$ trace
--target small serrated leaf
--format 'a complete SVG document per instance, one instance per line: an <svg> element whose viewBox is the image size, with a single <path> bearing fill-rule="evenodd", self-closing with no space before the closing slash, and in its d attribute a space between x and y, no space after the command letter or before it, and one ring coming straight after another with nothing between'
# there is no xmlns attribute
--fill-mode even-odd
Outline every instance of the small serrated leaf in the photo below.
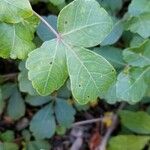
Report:
<svg viewBox="0 0 150 150"><path fill-rule="evenodd" d="M66 100L61 99L57 99L56 102L55 109L55 113L58 123L62 126L66 127L70 127L74 120L75 110L72 106L68 104Z"/></svg>
<svg viewBox="0 0 150 150"><path fill-rule="evenodd" d="M55 132L56 125L54 116L53 115L53 109L50 103L49 105L47 105L37 112L33 117L30 124L30 129L33 133L33 134L36 138L37 139L41 139L48 138L52 137Z"/></svg>
<svg viewBox="0 0 150 150"><path fill-rule="evenodd" d="M10 117L15 120L17 120L21 118L23 115L24 117L25 111L25 104L23 98L22 99L21 94L17 89L17 87L14 91L14 92L11 96L8 102L7 112Z"/></svg>

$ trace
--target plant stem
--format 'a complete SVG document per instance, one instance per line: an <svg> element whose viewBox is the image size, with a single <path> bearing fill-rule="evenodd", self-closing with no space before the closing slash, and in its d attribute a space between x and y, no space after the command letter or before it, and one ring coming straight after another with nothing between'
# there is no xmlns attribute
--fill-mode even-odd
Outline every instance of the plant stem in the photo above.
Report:
<svg viewBox="0 0 150 150"><path fill-rule="evenodd" d="M58 39L62 39L61 38L59 34L47 21L37 13L34 11L32 12L46 25L55 35Z"/></svg>
<svg viewBox="0 0 150 150"><path fill-rule="evenodd" d="M73 124L72 123L72 127L78 126L81 125L89 124L99 122L103 120L103 118L95 118L97 119L93 119L82 121L77 122Z"/></svg>
<svg viewBox="0 0 150 150"><path fill-rule="evenodd" d="M107 131L104 136L98 149L99 150L106 150L106 147L109 139L112 133L115 129L117 127L118 121L118 117L117 113L125 107L126 103L122 102L124 103L121 103L121 104L118 108L115 114L113 114L112 119L112 124L107 130Z"/></svg>

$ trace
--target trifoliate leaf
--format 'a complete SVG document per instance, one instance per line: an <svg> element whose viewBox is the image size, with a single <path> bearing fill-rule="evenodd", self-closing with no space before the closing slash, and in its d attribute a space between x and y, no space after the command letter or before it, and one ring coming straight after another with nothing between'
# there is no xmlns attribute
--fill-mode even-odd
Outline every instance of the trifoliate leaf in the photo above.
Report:
<svg viewBox="0 0 150 150"><path fill-rule="evenodd" d="M34 37L34 31L38 20L33 17L32 17L28 19L21 22L22 23L12 24L0 23L0 46L0 57L7 58L11 57L13 59L19 58L20 59L24 59L27 57L28 53L32 51L35 47L34 43L32 41Z"/></svg>
<svg viewBox="0 0 150 150"><path fill-rule="evenodd" d="M53 109L51 105L47 105L44 107L34 115L31 121L30 125L30 129L33 133L33 134L37 139L41 139L48 138L52 137L55 132L56 125L54 116L53 115Z"/></svg>
<svg viewBox="0 0 150 150"><path fill-rule="evenodd" d="M101 7L100 7L99 3L94 0L75 0L64 8L60 13L58 17L58 30L61 34L62 37L64 41L72 45L79 46L87 47L91 47L97 45L105 39L105 38L111 30L112 28L112 21L111 19L105 10Z"/></svg>
<svg viewBox="0 0 150 150"><path fill-rule="evenodd" d="M29 55L29 59L28 57L26 66L29 71L29 80L31 80L34 88L42 95L48 95L53 92L53 91L58 89L63 85L66 80L68 76L66 63L65 56L65 48L63 44L59 41L57 39L53 39L55 40L48 41L44 43L41 47L35 50L31 53ZM38 62L38 66L37 64Z"/></svg>
<svg viewBox="0 0 150 150"><path fill-rule="evenodd" d="M133 47L125 49L123 52L124 59L127 63L128 61L128 64L133 66L142 67L149 66L150 64L150 50L149 52L150 46L150 40L145 40L147 41L144 41L141 45L137 47Z"/></svg>
<svg viewBox="0 0 150 150"><path fill-rule="evenodd" d="M40 39L43 41L51 40L51 39L55 38L54 34L49 30L51 29L48 29L46 25L42 22L41 22L38 27L37 29L37 33ZM51 24L52 27L56 30L57 30L57 17L53 15L49 15L48 17L43 16L43 17L47 22Z"/></svg>
<svg viewBox="0 0 150 150"><path fill-rule="evenodd" d="M132 0L130 5L129 6L128 13L129 11L130 15L135 16L137 16L143 13L149 12L150 14L150 1L148 0L141 0L143 1L139 0Z"/></svg>
<svg viewBox="0 0 150 150"><path fill-rule="evenodd" d="M23 115L24 117L25 111L25 104L23 98L22 99L21 95L17 89L15 89L13 94L11 96L8 103L7 112L10 117L15 120L16 120L20 119Z"/></svg>
<svg viewBox="0 0 150 150"><path fill-rule="evenodd" d="M43 140L39 140L35 141L31 141L26 143L25 150L50 150L51 148L48 142Z"/></svg>
<svg viewBox="0 0 150 150"><path fill-rule="evenodd" d="M142 136L128 135L119 135L115 137L112 137L109 142L108 149L109 150L143 150L143 149L147 144L150 138L150 137L146 136Z"/></svg>
<svg viewBox="0 0 150 150"><path fill-rule="evenodd" d="M124 71L119 74L117 79L116 88L117 97L130 103L134 103L140 101L142 99L146 92L147 88L148 87L146 82L145 81L144 77L146 73L150 71L150 67L146 68L133 68L128 71L129 72Z"/></svg>
<svg viewBox="0 0 150 150"><path fill-rule="evenodd" d="M33 12L32 11L31 4L30 6L29 0L1 0L0 3L0 21L10 23L16 23L20 22L24 19L29 17L32 16Z"/></svg>
<svg viewBox="0 0 150 150"><path fill-rule="evenodd" d="M121 121L122 125L134 132L140 134L150 134L150 115L147 113L142 111L136 112L129 111L125 110L124 110L119 113L119 114L121 118Z"/></svg>
<svg viewBox="0 0 150 150"><path fill-rule="evenodd" d="M98 3L94 0L75 0L67 6L60 12L58 22L59 37L50 41L45 42L41 47L30 53L27 62L26 66L29 71L29 79L31 80L34 87L41 95L48 95L62 86L66 80L69 75L71 82L71 88L74 98L80 103L87 103L91 100L95 100L100 94L106 92L110 85L115 79L115 72L113 67L102 57L96 54L91 51L79 46L86 46L84 47L94 46L100 43L101 40L105 38L111 29L112 23L111 19L108 15L103 8L100 7ZM91 12L87 12L87 8L89 8ZM75 11L77 13L72 13ZM97 19L95 23L95 18ZM72 17L76 17L73 19Z"/></svg>
<svg viewBox="0 0 150 150"><path fill-rule="evenodd" d="M55 109L55 113L57 120L59 124L65 127L70 127L74 120L75 111L73 107L69 104L68 104L66 100L61 99L57 99L56 102Z"/></svg>

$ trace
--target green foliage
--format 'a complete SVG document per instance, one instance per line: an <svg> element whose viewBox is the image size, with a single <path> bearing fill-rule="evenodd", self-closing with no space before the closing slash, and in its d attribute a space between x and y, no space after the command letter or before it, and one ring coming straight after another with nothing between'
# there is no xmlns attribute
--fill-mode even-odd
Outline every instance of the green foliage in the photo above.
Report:
<svg viewBox="0 0 150 150"><path fill-rule="evenodd" d="M17 144L6 142L2 143L0 143L0 149L3 150L19 150L19 146L18 148Z"/></svg>
<svg viewBox="0 0 150 150"><path fill-rule="evenodd" d="M28 142L25 146L25 150L35 150L39 149L50 150L51 149L49 143L45 141L39 140L35 141Z"/></svg>
<svg viewBox="0 0 150 150"><path fill-rule="evenodd" d="M31 17L18 23L14 24L0 23L0 39L1 37L0 43L1 47L0 48L0 57L7 58L11 57L13 59L19 58L20 59L25 59L30 51L32 51L35 47L34 43L32 41L34 37L34 34L35 28L38 22L38 19L33 16L34 17Z"/></svg>
<svg viewBox="0 0 150 150"><path fill-rule="evenodd" d="M107 35L110 31L112 27L112 23L111 19L103 8L101 8L97 2L93 0L89 1L82 0L78 0L71 3L63 9L60 13L58 17L58 30L61 35L60 39L55 39L46 42L39 48L30 53L27 62L26 66L29 71L29 78L32 82L34 88L42 95L47 95L60 88L65 82L69 75L71 82L71 89L74 97L79 103L84 104L88 102L97 98L99 94L103 94L109 87L115 78L115 71L111 65L102 57L94 53L83 47L91 47L96 45L100 43ZM93 63L95 67L91 67L90 63ZM37 66L36 64L37 62L42 62ZM89 82L85 81L89 78ZM87 12L89 8L91 11ZM91 36L95 38L88 38ZM77 18L78 15L81 18ZM90 8L95 8L91 10ZM73 66L76 64L76 67Z"/></svg>
<svg viewBox="0 0 150 150"><path fill-rule="evenodd" d="M28 18L28 17L32 16L32 9L28 0L21 0L23 1L17 0L14 1L10 0L4 0L0 2L0 21L6 22L9 23L16 23L21 22L24 18Z"/></svg>
<svg viewBox="0 0 150 150"><path fill-rule="evenodd" d="M67 101L61 99L57 99L55 107L55 112L58 123L65 127L69 127L72 123L74 120L75 111L72 106L68 104Z"/></svg>
<svg viewBox="0 0 150 150"><path fill-rule="evenodd" d="M150 134L150 115L145 112L141 111L137 112L134 112L125 110L123 111L122 111L119 113L121 118L121 121L122 125L134 132L140 134Z"/></svg>
<svg viewBox="0 0 150 150"><path fill-rule="evenodd" d="M47 27L43 22L41 22L38 27L37 29L37 33L40 39L43 41L51 40L51 39L55 38L55 36ZM57 30L57 17L53 15L50 15L46 17L44 15L43 18L50 24L51 24L52 27L56 30Z"/></svg>
<svg viewBox="0 0 150 150"><path fill-rule="evenodd" d="M147 40L143 42L140 46L136 47L132 47L125 50L124 51L123 53L124 59L127 63L128 62L129 65L140 67L145 67L150 65L150 53L149 49L150 45L150 40Z"/></svg>
<svg viewBox="0 0 150 150"><path fill-rule="evenodd" d="M15 88L11 96L10 97L8 104L7 110L8 116L10 116L12 119L17 120L21 118L23 115L24 117L25 111L25 104L23 98L22 99L21 95L17 89Z"/></svg>
<svg viewBox="0 0 150 150"><path fill-rule="evenodd" d="M34 117L32 119L30 125L30 129L33 133L34 135L37 139L50 138L55 132L56 125L55 120L53 114L54 113L51 105L46 105L46 106L36 113Z"/></svg>
<svg viewBox="0 0 150 150"><path fill-rule="evenodd" d="M114 137L110 139L108 150L143 150L143 149L148 142L150 138L150 137L146 136L142 136L128 135L121 135Z"/></svg>
<svg viewBox="0 0 150 150"><path fill-rule="evenodd" d="M1 133L0 134L0 138L2 141L9 142L13 142L13 141L15 138L14 131L10 130L5 131L7 132Z"/></svg>

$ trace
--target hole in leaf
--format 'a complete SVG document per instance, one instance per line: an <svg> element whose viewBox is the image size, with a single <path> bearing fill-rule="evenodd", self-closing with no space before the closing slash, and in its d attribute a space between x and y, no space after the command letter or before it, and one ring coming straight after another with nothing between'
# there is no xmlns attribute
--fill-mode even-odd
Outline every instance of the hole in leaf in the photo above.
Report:
<svg viewBox="0 0 150 150"><path fill-rule="evenodd" d="M53 62L50 62L50 66L52 63Z"/></svg>
<svg viewBox="0 0 150 150"><path fill-rule="evenodd" d="M79 87L81 87L81 84L79 84Z"/></svg>
<svg viewBox="0 0 150 150"><path fill-rule="evenodd" d="M90 97L88 96L87 96L88 98Z"/></svg>
<svg viewBox="0 0 150 150"><path fill-rule="evenodd" d="M65 21L65 24L69 23L67 22L69 21Z"/></svg>

